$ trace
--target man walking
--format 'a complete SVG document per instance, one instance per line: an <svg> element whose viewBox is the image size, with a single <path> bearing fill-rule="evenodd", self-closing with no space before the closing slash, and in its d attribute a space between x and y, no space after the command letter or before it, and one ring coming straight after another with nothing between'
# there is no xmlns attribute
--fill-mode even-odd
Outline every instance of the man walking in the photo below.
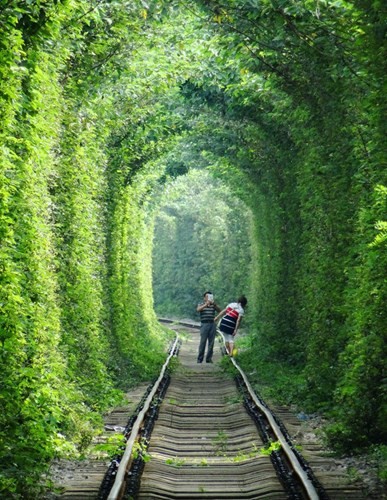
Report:
<svg viewBox="0 0 387 500"><path fill-rule="evenodd" d="M214 320L216 311L220 313L221 309L214 301L213 295L211 291L204 292L204 298L203 302L198 304L197 310L200 314L200 319L201 323L200 330L200 341L197 362L201 364L204 358L207 343L206 363L212 363L212 359L216 328Z"/></svg>

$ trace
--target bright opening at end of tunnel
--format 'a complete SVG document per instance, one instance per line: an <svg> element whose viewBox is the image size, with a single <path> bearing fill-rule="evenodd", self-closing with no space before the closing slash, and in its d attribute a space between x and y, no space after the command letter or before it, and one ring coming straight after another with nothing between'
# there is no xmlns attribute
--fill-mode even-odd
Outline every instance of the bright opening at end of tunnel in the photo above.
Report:
<svg viewBox="0 0 387 500"><path fill-rule="evenodd" d="M153 253L153 282L154 306L157 314L162 317L199 319L195 308L206 290L211 290L217 302L222 307L226 304L235 300L242 294L252 296L254 270L252 214L247 205L222 181L215 178L206 170L192 170L187 174L180 177L169 184L160 198L158 211L155 221Z"/></svg>

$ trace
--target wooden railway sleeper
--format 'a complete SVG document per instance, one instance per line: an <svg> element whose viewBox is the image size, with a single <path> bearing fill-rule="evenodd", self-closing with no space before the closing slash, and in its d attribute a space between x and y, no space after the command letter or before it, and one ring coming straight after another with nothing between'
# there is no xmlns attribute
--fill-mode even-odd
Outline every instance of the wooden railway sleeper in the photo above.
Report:
<svg viewBox="0 0 387 500"><path fill-rule="evenodd" d="M289 499L294 500L302 500L309 497L305 493L302 485L298 478L295 474L290 463L287 459L286 454L279 450L274 450L270 453L270 457L277 474L284 487ZM244 406L254 421L265 445L269 445L277 439L267 418L255 403L251 397L242 377L238 374L235 378L236 384L244 399ZM292 450L297 459L318 493L319 500L329 500L329 496L314 475L311 469L302 456L295 448L291 440L286 428L277 416L270 410L265 402L258 396L256 396L262 406L266 408L270 412Z"/></svg>
<svg viewBox="0 0 387 500"><path fill-rule="evenodd" d="M157 408L156 416L158 413L158 409L168 387L170 380L170 376L168 370L168 363L170 358L177 355L179 351L181 343L180 339L176 337L169 350L169 357L162 370L162 375L148 386L147 390L139 404L138 404L134 413L129 419L124 431L124 436L127 442L132 438L131 434L134 427L138 429L136 438L137 442L142 429L139 425L143 426L148 414L152 413L153 408ZM119 469L123 458L127 459L126 454L127 454L126 447L123 445L123 453L114 457L110 464L99 489L98 500L104 500L108 499L116 483L117 478L117 474L121 475ZM144 406L148 403L149 406L145 416L142 417L143 422L137 422L138 418L141 413L144 415ZM114 497L118 496L114 492ZM147 400L152 397L150 402ZM130 474L126 473L127 477ZM153 396L150 395L154 392ZM153 416L153 422L155 420ZM122 480L120 478L120 484Z"/></svg>
<svg viewBox="0 0 387 500"><path fill-rule="evenodd" d="M100 486L98 495L97 500L106 500L108 496L113 484L115 480L116 475L123 453L125 449L124 443L121 449L122 453L116 455L112 458L108 468L105 474ZM139 414L143 408L145 403L146 399L150 393L155 382L155 380L150 383L145 392L142 398L136 407L136 408L128 420L124 430L124 438L126 441L129 437L134 424Z"/></svg>
<svg viewBox="0 0 387 500"><path fill-rule="evenodd" d="M319 495L319 500L329 500L329 497L326 491L321 484L314 475L313 471L307 462L302 455L293 444L290 436L286 428L282 422L274 412L271 412L275 420L286 440L289 444L294 454L316 489ZM261 399L259 400L263 403Z"/></svg>
<svg viewBox="0 0 387 500"><path fill-rule="evenodd" d="M239 385L245 395L246 403L246 408L253 418L265 442L269 443L278 440L281 446L281 451L272 451L271 459L275 468L281 479L286 489L288 499L295 500L307 499L316 500L327 500L328 497L322 487L314 478L310 470L300 458L300 454L296 451L291 443L287 432L283 433L276 418L272 414L265 403L257 398L246 377L233 358L230 359L239 371L243 382L239 381ZM134 475L133 461L128 452L133 446L134 440L138 437L133 435L130 439L118 471L116 479L108 499L115 500L119 498L119 493L121 489L121 495L126 491L125 498L135 498L138 493L139 481L133 479L133 485L131 476ZM174 352L178 352L180 346L177 337L173 348L158 380L159 383ZM142 411L142 426L147 418L146 413ZM144 463L139 462L135 468L143 469ZM135 426L139 434L139 425L136 421ZM157 384L151 392L155 395Z"/></svg>
<svg viewBox="0 0 387 500"><path fill-rule="evenodd" d="M160 384L157 392L153 398L144 420L143 425L139 432L137 442L148 442L150 436L153 429L154 424L157 419L160 405L164 397L170 382L170 376L167 372ZM99 492L98 500L106 500L108 497L116 477L117 472L125 447L123 446L121 455L116 455L111 462L102 482ZM132 460L132 463L127 475L128 477L126 485L132 485L126 487L129 493L124 496L133 497L133 492L138 489L142 472L145 463L140 451L137 457ZM135 414L129 419L129 423L125 429L125 438L128 439L135 420L139 412L143 408L146 397L151 391L147 390L146 394L142 399L137 408Z"/></svg>
<svg viewBox="0 0 387 500"><path fill-rule="evenodd" d="M160 406L164 398L170 382L170 376L169 374L165 376L165 381L160 385L160 389L157 396L152 400L152 404L145 419L143 428L141 429L140 436L140 441L149 442L155 423L158 417ZM143 470L145 465L145 461L142 453L141 452L133 459L132 464L128 472L125 491L123 498L126 499L132 499L138 496Z"/></svg>
<svg viewBox="0 0 387 500"><path fill-rule="evenodd" d="M301 492L299 487L298 487L289 467L289 464L286 464L283 455L279 451L273 450L270 454L270 458L274 468L285 490L289 500L302 500L306 497ZM247 411L255 423L264 444L268 446L272 443L275 438L274 434L272 433L267 421L251 400L244 395L245 397L244 405Z"/></svg>

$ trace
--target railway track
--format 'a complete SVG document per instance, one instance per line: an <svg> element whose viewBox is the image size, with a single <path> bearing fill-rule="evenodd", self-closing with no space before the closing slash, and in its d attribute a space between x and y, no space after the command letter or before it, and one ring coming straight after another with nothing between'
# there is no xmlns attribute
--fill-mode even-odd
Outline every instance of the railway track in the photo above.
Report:
<svg viewBox="0 0 387 500"><path fill-rule="evenodd" d="M198 328L189 322L170 326L178 330L183 341L176 339L158 379L143 398L137 410L125 427L127 441L124 455L113 460L102 482L99 474L98 490L89 491L68 489L61 498L110 500L127 499L149 500L188 499L241 499L302 500L307 499L358 500L367 498L359 488L347 484L341 476L324 472L322 483L292 444L286 429L254 393L244 373L240 371L236 379L221 370L219 364L222 354L222 345L214 352L214 364L197 364ZM170 376L168 366L172 359L178 355L179 364ZM238 371L238 366L234 359L230 360Z"/></svg>

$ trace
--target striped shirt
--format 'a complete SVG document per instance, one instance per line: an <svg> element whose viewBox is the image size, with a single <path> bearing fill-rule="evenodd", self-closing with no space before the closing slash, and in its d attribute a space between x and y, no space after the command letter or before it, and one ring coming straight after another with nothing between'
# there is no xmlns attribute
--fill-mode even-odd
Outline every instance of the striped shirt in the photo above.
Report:
<svg viewBox="0 0 387 500"><path fill-rule="evenodd" d="M201 323L209 323L214 322L215 315L216 311L216 305L214 304L210 304L212 305L207 306L200 311L199 310L200 315L200 319ZM202 306L205 303L200 303L199 302L198 307Z"/></svg>
<svg viewBox="0 0 387 500"><path fill-rule="evenodd" d="M244 310L240 303L229 303L226 309L226 314L222 319L219 327L222 332L228 334L232 335L234 332L239 315L241 318L244 314Z"/></svg>

